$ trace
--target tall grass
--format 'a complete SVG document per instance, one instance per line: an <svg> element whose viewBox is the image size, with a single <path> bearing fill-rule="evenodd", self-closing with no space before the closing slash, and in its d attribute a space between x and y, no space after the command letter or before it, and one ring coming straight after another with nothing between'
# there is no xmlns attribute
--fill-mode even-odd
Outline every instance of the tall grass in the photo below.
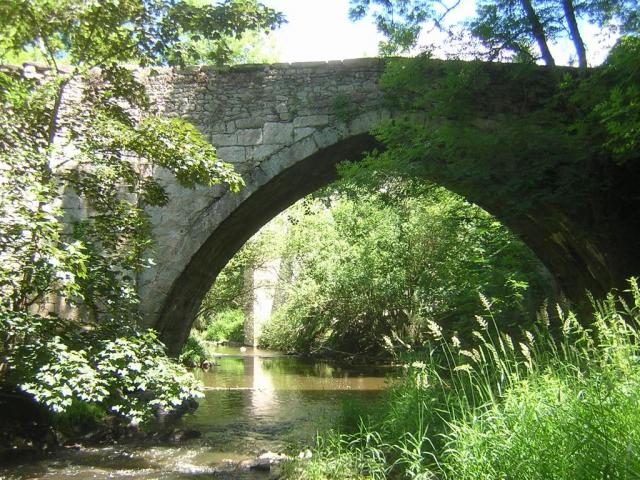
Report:
<svg viewBox="0 0 640 480"><path fill-rule="evenodd" d="M320 479L361 478L471 479L640 479L640 293L636 280L631 280L628 302L614 295L594 304L594 318L589 322L579 322L575 315L558 308L551 323L546 313L541 315L535 329L515 338L497 330L489 302L485 298L486 315L478 317L473 344L463 345L456 337L446 338L437 323L428 323L434 341L429 351L407 360L407 372L403 382L390 390L383 408L365 421L358 432L347 434L330 433L313 459L302 468L292 470L290 478Z"/></svg>

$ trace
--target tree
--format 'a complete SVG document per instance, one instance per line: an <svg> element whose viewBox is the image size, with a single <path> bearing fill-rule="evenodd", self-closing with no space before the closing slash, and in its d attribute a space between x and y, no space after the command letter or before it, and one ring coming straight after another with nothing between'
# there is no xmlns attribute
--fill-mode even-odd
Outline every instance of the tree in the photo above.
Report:
<svg viewBox="0 0 640 480"><path fill-rule="evenodd" d="M155 335L138 330L134 273L149 264L152 241L144 205L164 205L168 196L160 183L141 174L130 161L133 157L170 170L182 186L226 184L234 191L243 186L240 176L216 157L215 150L193 126L181 120L157 118L150 113L144 88L122 62L141 65L176 64L183 62L182 36L198 34L217 43L221 62L226 59L228 39L251 30L273 29L284 20L280 14L253 0L229 0L218 5L195 6L186 1L134 0L111 0L96 2L70 0L61 2L11 0L0 4L0 58L36 48L47 63L46 71L35 68L3 68L0 72L0 256L1 380L30 393L57 413L77 402L95 402L111 412L137 422L149 419L156 409L175 409L184 399L199 393L195 381L167 359ZM54 297L81 311L81 324L37 309ZM61 198L73 191L86 207L87 215L75 220L72 227Z"/></svg>
<svg viewBox="0 0 640 480"><path fill-rule="evenodd" d="M469 333L474 314L481 310L479 291L494 299L494 308L501 324L512 327L529 308L528 300L543 294L542 268L525 246L491 216L448 191L420 181L390 176L374 188L372 184L364 185L345 171L340 186L327 189L320 198L305 200L286 212L290 222L280 241L281 269L285 272L278 284L280 300L260 339L261 344L273 348L304 353L341 353L374 355L382 353L391 339L418 347L425 339L426 321L440 320L450 332L457 331L463 336ZM274 244L270 243L263 255L272 253Z"/></svg>
<svg viewBox="0 0 640 480"><path fill-rule="evenodd" d="M624 34L638 31L638 0L620 0L610 1L590 0L582 2L571 0L482 0L477 3L476 17L468 18L463 28L484 45L485 52L467 52L492 60L507 54L523 60L542 59L545 64L554 66L555 60L551 52L550 44L562 38L568 38L573 43L579 66L585 69L587 65L586 47L579 28L580 22L586 22ZM351 18L358 19L365 17L371 10L378 29L387 36L390 44L396 47L395 51L406 51L415 46L422 28L426 25L430 28L437 28L452 34L454 26L449 23L447 17L460 5L459 1L442 2L431 0L351 0ZM533 45L537 46L538 54L533 54ZM387 47L385 52L394 50Z"/></svg>
<svg viewBox="0 0 640 480"><path fill-rule="evenodd" d="M134 62L142 65L167 63L180 64L191 44L184 41L187 36L202 38L216 44L217 61L224 62L230 50L227 45L230 39L252 30L270 30L280 25L284 20L281 14L253 0L226 0L219 4L203 3L199 5L186 0L109 0L98 2L87 2L73 0L57 3L45 1L10 0L0 5L0 18L2 22L0 47L5 51L19 51L29 47L37 48L54 68L61 59L74 66L76 70L93 66L101 66L114 62Z"/></svg>

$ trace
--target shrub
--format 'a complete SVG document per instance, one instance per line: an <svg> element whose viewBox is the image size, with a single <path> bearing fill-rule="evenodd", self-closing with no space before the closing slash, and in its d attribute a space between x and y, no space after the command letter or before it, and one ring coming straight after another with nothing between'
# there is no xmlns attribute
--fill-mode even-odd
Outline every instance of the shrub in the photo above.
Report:
<svg viewBox="0 0 640 480"><path fill-rule="evenodd" d="M204 338L211 341L232 341L242 343L244 340L244 325L245 319L243 311L239 309L228 309L217 313L213 317L211 321L206 328Z"/></svg>
<svg viewBox="0 0 640 480"><path fill-rule="evenodd" d="M105 411L97 405L83 402L74 401L65 411L54 418L56 429L66 435L71 436L79 434L84 434L96 429L97 426L104 422Z"/></svg>
<svg viewBox="0 0 640 480"><path fill-rule="evenodd" d="M0 316L0 345L6 382L18 386L55 414L64 414L78 402L95 406L103 412L117 415L135 424L150 422L158 410L170 412L189 399L202 396L201 385L192 375L166 355L164 348L153 331L143 332L120 322L104 320L92 329L80 329L76 323L53 317L43 317L24 313L4 311Z"/></svg>
<svg viewBox="0 0 640 480"><path fill-rule="evenodd" d="M190 335L187 340L180 355L179 359L182 364L191 367L201 366L203 362L209 358L208 354L205 347L197 337Z"/></svg>
<svg viewBox="0 0 640 480"><path fill-rule="evenodd" d="M312 320L305 322L305 317L299 312L295 315L289 315L291 312L286 307L276 311L270 318L268 322L264 325L259 338L259 347L286 352L292 352L308 354L315 345L313 339L310 335L313 324Z"/></svg>

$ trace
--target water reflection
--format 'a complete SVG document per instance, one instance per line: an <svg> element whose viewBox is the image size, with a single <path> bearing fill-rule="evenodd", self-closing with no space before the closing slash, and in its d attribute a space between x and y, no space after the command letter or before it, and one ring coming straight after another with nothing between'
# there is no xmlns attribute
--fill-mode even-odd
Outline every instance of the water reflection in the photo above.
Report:
<svg viewBox="0 0 640 480"><path fill-rule="evenodd" d="M205 439L216 448L224 448L230 456L245 455L262 450L281 450L289 444L312 443L317 432L330 428L339 414L343 401L373 401L388 384L390 376L396 371L388 367L372 366L354 366L328 362L306 361L294 357L278 356L272 352L250 350L243 352L227 348L216 351L219 356L211 370L197 374L206 387L205 397L195 415L185 419L185 426L203 431Z"/></svg>
<svg viewBox="0 0 640 480"><path fill-rule="evenodd" d="M177 444L132 444L59 452L24 465L0 466L0 479L67 479L71 478L122 479L162 479L171 480L205 478L266 478L265 474L253 473L224 472L228 460L237 461L253 457L266 450L278 452L292 446L299 447L312 443L317 432L329 428L334 424L344 401L372 403L378 396L395 370L378 366L365 367L326 362L306 362L297 358L255 349L219 348L214 366L207 372L196 372L206 387L205 396L195 414L184 418L179 427L200 430L202 437Z"/></svg>
<svg viewBox="0 0 640 480"><path fill-rule="evenodd" d="M386 366L353 366L322 361L306 361L290 356L278 356L273 352L249 349L245 353L229 347L224 347L219 350L214 366L208 372L201 372L197 374L207 389L225 389L284 390L348 390L377 391L386 388L387 377L396 373L394 368Z"/></svg>

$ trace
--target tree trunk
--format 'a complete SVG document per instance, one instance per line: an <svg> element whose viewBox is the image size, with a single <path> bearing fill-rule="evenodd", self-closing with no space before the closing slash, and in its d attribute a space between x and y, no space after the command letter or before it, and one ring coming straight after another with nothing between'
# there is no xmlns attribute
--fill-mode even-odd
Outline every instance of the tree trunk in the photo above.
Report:
<svg viewBox="0 0 640 480"><path fill-rule="evenodd" d="M578 56L579 68L586 70L587 66L586 49L578 28L577 20L575 14L575 9L573 4L573 0L562 0L565 16L569 29L570 34Z"/></svg>
<svg viewBox="0 0 640 480"><path fill-rule="evenodd" d="M542 57L546 65L550 66L554 66L555 62L548 46L544 29L537 14L533 8L531 0L521 0L521 4L525 10L529 24L532 30L533 35L540 49Z"/></svg>

